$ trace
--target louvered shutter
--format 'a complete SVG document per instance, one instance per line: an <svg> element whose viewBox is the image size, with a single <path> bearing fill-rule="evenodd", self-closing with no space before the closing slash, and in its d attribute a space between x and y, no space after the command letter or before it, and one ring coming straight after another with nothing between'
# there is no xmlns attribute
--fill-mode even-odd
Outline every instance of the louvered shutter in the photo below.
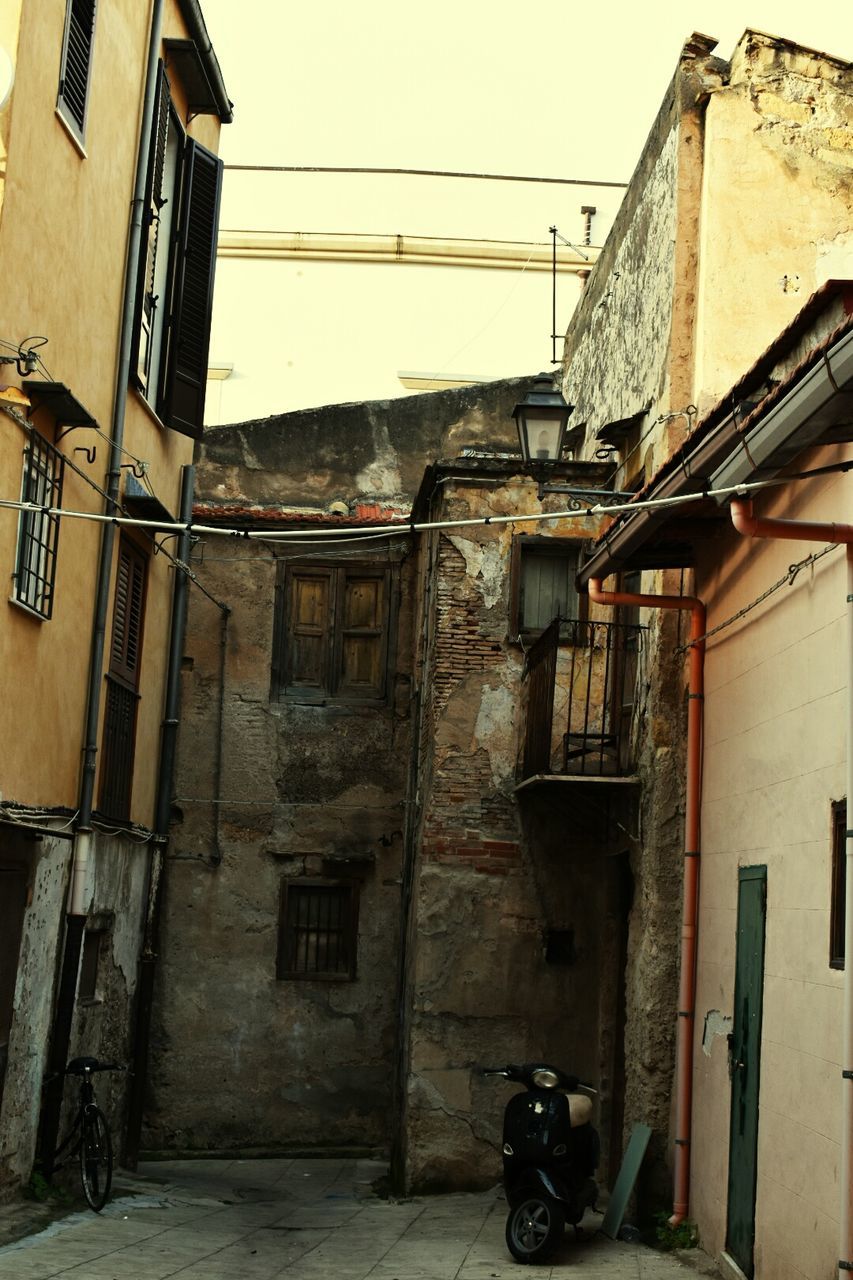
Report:
<svg viewBox="0 0 853 1280"><path fill-rule="evenodd" d="M218 158L194 140L188 138L184 157L182 206L175 266L175 280L169 329L167 373L161 415L166 425L197 439L202 433L221 187L222 165Z"/></svg>
<svg viewBox="0 0 853 1280"><path fill-rule="evenodd" d="M135 740L142 647L147 560L130 542L122 537L119 547L109 664L107 677L101 755L99 809L112 819L129 820L134 767Z"/></svg>
<svg viewBox="0 0 853 1280"><path fill-rule="evenodd" d="M143 556L124 540L120 543L109 670L111 675L118 678L134 689L138 688L141 654L145 591L146 562Z"/></svg>
<svg viewBox="0 0 853 1280"><path fill-rule="evenodd" d="M82 141L85 129L88 101L88 93L92 59L95 18L97 0L69 0L67 12L58 101L64 115Z"/></svg>
<svg viewBox="0 0 853 1280"><path fill-rule="evenodd" d="M157 370L151 370L152 335L157 309L166 305L165 300L156 297L154 291L158 249L168 254L169 244L159 245L160 213L166 199L163 187L170 117L170 85L163 63L159 62L155 109L150 145L146 186L144 221L137 290L137 301L134 338L134 349L136 353L136 380L141 389L145 392L152 377L156 380Z"/></svg>

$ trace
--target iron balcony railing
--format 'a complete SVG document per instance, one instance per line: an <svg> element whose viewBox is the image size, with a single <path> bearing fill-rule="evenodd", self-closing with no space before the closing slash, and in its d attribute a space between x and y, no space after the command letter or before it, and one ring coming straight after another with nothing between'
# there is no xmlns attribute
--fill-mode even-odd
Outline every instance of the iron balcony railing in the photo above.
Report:
<svg viewBox="0 0 853 1280"><path fill-rule="evenodd" d="M618 777L630 773L630 730L634 704L637 668L643 630L639 624L556 618L528 650L525 669L528 691L522 773L524 780L536 774L579 776Z"/></svg>

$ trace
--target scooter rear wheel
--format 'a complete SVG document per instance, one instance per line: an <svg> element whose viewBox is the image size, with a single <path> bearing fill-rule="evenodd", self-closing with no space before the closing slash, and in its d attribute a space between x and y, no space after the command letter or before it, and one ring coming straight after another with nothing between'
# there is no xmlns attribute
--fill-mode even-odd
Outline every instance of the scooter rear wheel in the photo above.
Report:
<svg viewBox="0 0 853 1280"><path fill-rule="evenodd" d="M519 1263L533 1263L547 1257L553 1252L562 1237L565 1221L564 1207L557 1201L547 1196L530 1195L511 1209L506 1222L506 1242L510 1253Z"/></svg>

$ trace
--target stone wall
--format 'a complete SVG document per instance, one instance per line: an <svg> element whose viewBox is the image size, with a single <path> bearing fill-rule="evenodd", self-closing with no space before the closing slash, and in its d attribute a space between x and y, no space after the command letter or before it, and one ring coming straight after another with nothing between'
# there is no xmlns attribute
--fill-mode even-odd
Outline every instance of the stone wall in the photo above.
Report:
<svg viewBox="0 0 853 1280"><path fill-rule="evenodd" d="M71 841L48 835L35 838L6 827L0 843L0 863L23 870L28 880L27 905L24 915L0 1118L0 1199L28 1180L36 1153L36 1142L53 1008L57 956L62 941L71 859ZM148 844L96 830L93 837L88 884L88 912L86 928L101 933L94 997L76 999L69 1056L88 1055L128 1065L132 1048L134 1008L149 856ZM107 1075L98 1078L98 1101L113 1126L118 1159L126 1104L127 1076ZM70 1080L63 1087L68 1116L77 1099L76 1084Z"/></svg>
<svg viewBox="0 0 853 1280"><path fill-rule="evenodd" d="M368 541L365 553L349 540L324 550L305 543L307 529L409 512L429 463L468 447L510 444L515 431L510 412L526 383L515 381L391 401L331 407L208 431L198 459L197 514L204 520L238 521L276 537L289 527L297 542L210 538L195 552L200 581L231 611L226 618L202 595L191 596L185 658L177 790L166 881L146 1144L174 1149L390 1148L397 1113L388 1103L398 1070L399 955L412 741L415 617L421 607L413 542L408 536ZM285 560L319 564L365 558L395 567L390 697L379 707L300 701L271 691L277 587ZM357 975L353 982L276 978L282 885L323 878L355 880L359 887ZM228 1079L228 1091L199 1091L198 1080Z"/></svg>
<svg viewBox="0 0 853 1280"><path fill-rule="evenodd" d="M626 918L611 931L606 926L614 911L614 887L599 818L578 793L517 795L519 746L524 723L523 647L512 638L511 573L513 536L530 526L507 524L434 532L426 557L430 568L423 640L423 718L419 766L420 838L413 881L412 938L408 960L406 1134L408 1187L417 1190L488 1185L500 1175L500 1124L509 1089L479 1075L481 1066L536 1059L553 1061L604 1087L599 1116L605 1139L604 1177L608 1175L622 949L613 943ZM560 499L537 500L535 485L498 461L477 460L477 473L467 480L461 469L443 468L432 515L440 521L557 509ZM547 959L549 933L573 934L573 953ZM595 531L588 522L562 521L548 530L556 537ZM601 478L601 467L586 467L562 480L595 485Z"/></svg>
<svg viewBox="0 0 853 1280"><path fill-rule="evenodd" d="M588 424L580 456L595 456L601 427L637 414L637 421L614 437L613 463L616 485L642 477L647 483L704 414L745 372L819 284L832 275L850 276L851 155L849 126L853 101L853 72L849 63L747 30L728 65L713 56L713 43L696 35L688 41L610 235L567 333L563 375L566 397L578 405L574 419ZM642 799L631 867L634 883L626 973L625 1134L634 1120L652 1124L651 1158L640 1188L643 1206L668 1195L670 1099L674 1051L682 870L686 701L683 617L645 609L641 617L649 628L641 657L635 751ZM687 595L693 590L692 570L688 569L644 574L642 591Z"/></svg>

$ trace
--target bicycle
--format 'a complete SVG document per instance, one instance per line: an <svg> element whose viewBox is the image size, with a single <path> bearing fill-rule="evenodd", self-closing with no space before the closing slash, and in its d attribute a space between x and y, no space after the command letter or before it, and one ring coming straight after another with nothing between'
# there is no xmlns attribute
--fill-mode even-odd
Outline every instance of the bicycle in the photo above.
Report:
<svg viewBox="0 0 853 1280"><path fill-rule="evenodd" d="M104 1206L110 1193L113 1165L112 1141L106 1118L96 1103L92 1075L102 1071L125 1071L126 1067L113 1063L103 1063L92 1057L80 1057L70 1061L63 1071L51 1077L46 1084L69 1075L80 1077L78 1110L71 1129L55 1152L53 1168L59 1168L79 1154L80 1175L84 1197L92 1210L98 1213Z"/></svg>

